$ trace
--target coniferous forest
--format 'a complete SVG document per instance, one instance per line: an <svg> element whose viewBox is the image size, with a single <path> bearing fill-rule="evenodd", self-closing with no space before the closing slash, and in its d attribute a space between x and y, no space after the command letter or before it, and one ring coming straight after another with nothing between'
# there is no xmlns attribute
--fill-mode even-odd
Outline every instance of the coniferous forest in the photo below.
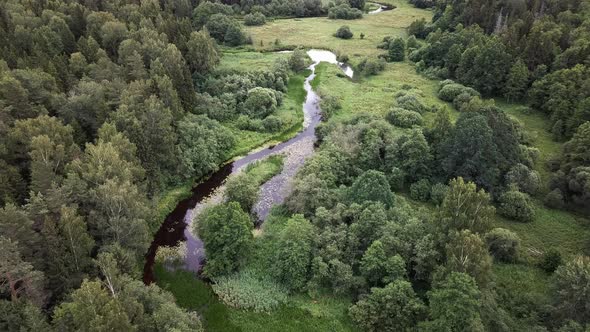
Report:
<svg viewBox="0 0 590 332"><path fill-rule="evenodd" d="M590 330L590 0L260 0L4 0L0 2L0 331L523 331L585 332Z"/></svg>

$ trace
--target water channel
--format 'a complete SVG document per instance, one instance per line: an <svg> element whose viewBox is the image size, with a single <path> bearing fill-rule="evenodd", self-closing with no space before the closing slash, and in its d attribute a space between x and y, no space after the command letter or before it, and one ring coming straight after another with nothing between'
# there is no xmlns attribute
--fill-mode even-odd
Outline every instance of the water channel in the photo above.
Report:
<svg viewBox="0 0 590 332"><path fill-rule="evenodd" d="M291 187L291 180L307 158L313 154L316 140L315 129L321 119L321 113L319 105L320 98L312 89L311 82L315 77L315 68L321 62L326 62L337 65L341 68L345 75L351 78L354 74L352 68L345 64L338 62L335 54L329 51L313 49L307 52L313 63L309 68L312 72L304 82L304 88L307 94L303 107L304 119L303 130L291 139L266 149L258 150L225 165L203 182L192 189L192 195L178 203L176 207L166 218L157 232L147 253L143 279L145 284L149 284L154 281L153 269L158 248L164 246L174 247L185 240L186 254L182 268L193 272L198 273L202 266L205 258L202 241L193 232L192 223L206 205L220 203L223 199L224 182L232 174L239 172L248 164L275 154L283 154L285 158L282 172L263 184L260 189L260 198L252 210L258 218L259 223L264 221L273 205L281 204L290 193Z"/></svg>

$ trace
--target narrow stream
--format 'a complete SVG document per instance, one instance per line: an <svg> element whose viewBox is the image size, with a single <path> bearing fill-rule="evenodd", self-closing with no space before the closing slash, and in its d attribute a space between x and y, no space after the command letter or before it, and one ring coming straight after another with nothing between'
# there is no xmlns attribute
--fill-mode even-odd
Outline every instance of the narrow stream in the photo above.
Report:
<svg viewBox="0 0 590 332"><path fill-rule="evenodd" d="M291 139L266 149L255 151L231 163L225 165L205 181L193 188L191 197L180 201L175 208L166 218L157 232L146 256L143 279L144 283L149 284L154 281L153 269L157 250L162 246L174 247L181 241L186 241L186 255L183 268L196 273L200 270L205 258L202 241L192 233L192 222L206 205L220 203L223 198L224 182L230 175L238 172L251 162L263 159L268 156L281 153L285 155L283 171L261 186L260 193L260 198L253 209L259 223L264 221L273 205L281 204L291 191L291 180L307 158L313 154L316 140L315 129L321 119L321 112L319 106L320 97L312 90L311 82L315 77L315 68L321 62L326 62L338 65L346 75L352 78L354 73L351 67L337 61L335 54L329 51L311 49L307 53L314 63L308 68L313 72L305 79L304 86L307 96L303 106L304 119L303 130Z"/></svg>
<svg viewBox="0 0 590 332"><path fill-rule="evenodd" d="M368 12L369 15L381 13L381 12L390 10L394 9L394 7L390 5L382 4L374 2L371 2L379 6L380 7L376 9Z"/></svg>

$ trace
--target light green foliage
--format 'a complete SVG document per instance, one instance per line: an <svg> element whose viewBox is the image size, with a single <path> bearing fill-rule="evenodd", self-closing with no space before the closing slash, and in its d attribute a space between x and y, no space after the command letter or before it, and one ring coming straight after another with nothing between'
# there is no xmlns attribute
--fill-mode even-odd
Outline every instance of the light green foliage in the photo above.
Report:
<svg viewBox="0 0 590 332"><path fill-rule="evenodd" d="M502 194L499 199L499 207L498 212L502 215L508 218L523 222L529 222L534 220L535 216L535 208L530 198L527 194L520 192L512 186L510 189Z"/></svg>
<svg viewBox="0 0 590 332"><path fill-rule="evenodd" d="M364 58L357 66L358 70L368 76L375 75L379 74L381 72L385 69L386 65L386 63L384 59L378 58L379 59L371 58Z"/></svg>
<svg viewBox="0 0 590 332"><path fill-rule="evenodd" d="M485 235L485 241L488 247L490 254L495 258L501 261L508 262L515 262L518 257L520 246L520 239L515 233L503 228L494 228Z"/></svg>
<svg viewBox="0 0 590 332"><path fill-rule="evenodd" d="M289 66L293 71L298 72L304 70L306 67L306 62L307 54L306 54L304 49L302 48L296 48L291 55L288 60Z"/></svg>
<svg viewBox="0 0 590 332"><path fill-rule="evenodd" d="M418 112L407 110L399 107L395 107L387 114L386 118L391 124L403 128L410 128L417 125L421 125L423 121L422 116Z"/></svg>
<svg viewBox="0 0 590 332"><path fill-rule="evenodd" d="M485 244L479 235L471 233L468 229L454 234L450 241L446 246L446 251L447 261L445 267L449 273L453 271L468 274L475 279L479 287L484 288L488 286L491 279L491 272L492 260Z"/></svg>
<svg viewBox="0 0 590 332"><path fill-rule="evenodd" d="M211 287L220 300L229 306L241 309L249 310L266 313L273 311L281 304L287 301L287 292L283 287L267 277L261 277L249 270L244 270L232 275L216 278L216 283Z"/></svg>
<svg viewBox="0 0 590 332"><path fill-rule="evenodd" d="M390 207L394 201L394 196L389 186L387 179L383 173L373 170L369 170L357 178L352 185L349 191L350 200L357 203L362 203L366 201L381 202L387 207Z"/></svg>
<svg viewBox="0 0 590 332"><path fill-rule="evenodd" d="M281 92L267 88L255 87L247 92L247 96L243 105L244 113L253 118L264 118L274 112L280 104L282 97Z"/></svg>
<svg viewBox="0 0 590 332"><path fill-rule="evenodd" d="M182 164L185 169L185 177L198 178L203 176L218 168L218 165L226 159L228 151L234 146L235 140L231 132L216 121L207 118L203 116L196 116L189 113L179 124L179 140L178 147Z"/></svg>
<svg viewBox="0 0 590 332"><path fill-rule="evenodd" d="M451 331L467 329L471 331L484 331L479 313L480 309L480 293L474 279L465 273L452 272L441 282L435 285L434 289L428 292L429 304L429 320L420 326L426 331Z"/></svg>
<svg viewBox="0 0 590 332"><path fill-rule="evenodd" d="M217 277L229 274L238 269L246 256L252 244L253 235L252 234L253 224L248 214L242 210L237 202L231 202L223 204L217 205L203 211L196 222L195 231L203 241L208 260L204 272L211 277Z"/></svg>
<svg viewBox="0 0 590 332"><path fill-rule="evenodd" d="M571 319L584 324L590 323L590 308L587 300L590 295L590 258L585 256L578 256L561 266L555 271L554 288L554 296L556 303L556 310L562 319Z"/></svg>
<svg viewBox="0 0 590 332"><path fill-rule="evenodd" d="M226 184L225 195L226 200L232 202L237 202L245 212L250 212L253 206L258 201L259 185L255 178L252 177L247 174L239 174L229 179Z"/></svg>
<svg viewBox="0 0 590 332"><path fill-rule="evenodd" d="M322 113L322 117L324 120L328 120L335 113L342 108L342 106L340 100L336 97L326 93L322 93L320 104L320 106Z"/></svg>
<svg viewBox="0 0 590 332"><path fill-rule="evenodd" d="M440 82L440 88L438 92L438 97L444 101L451 102L455 100L458 96L462 94L466 94L472 97L479 97L480 95L476 90L454 82L450 80Z"/></svg>
<svg viewBox="0 0 590 332"><path fill-rule="evenodd" d="M0 330L7 331L32 331L47 332L52 331L43 314L42 311L31 303L26 301L20 301L14 302L6 300L0 300Z"/></svg>
<svg viewBox="0 0 590 332"><path fill-rule="evenodd" d="M54 325L64 331L75 331L79 330L94 331L98 331L105 329L134 331L138 328L133 326L128 316L124 311L122 305L113 297L108 294L106 290L101 287L101 283L97 281L91 281L85 280L80 289L76 290L72 295L71 302L62 303L56 310L54 314Z"/></svg>
<svg viewBox="0 0 590 332"><path fill-rule="evenodd" d="M358 302L350 308L349 313L352 318L363 330L372 332L381 331L409 331L416 327L417 320L421 317L425 310L424 304L415 294L410 283L403 280L398 280L389 284L383 288L373 288L368 296Z"/></svg>
<svg viewBox="0 0 590 332"><path fill-rule="evenodd" d="M423 179L427 179L431 173L432 154L429 145L420 129L413 129L410 134L400 136L394 143L386 148L386 161L394 167L400 168L406 175L405 181L410 183Z"/></svg>
<svg viewBox="0 0 590 332"><path fill-rule="evenodd" d="M473 232L482 234L487 232L491 227L493 217L496 209L491 205L490 196L482 189L477 190L476 185L472 182L465 182L462 177L449 181L449 191L442 204L439 209L440 226L447 232L453 230L462 230L467 229Z"/></svg>

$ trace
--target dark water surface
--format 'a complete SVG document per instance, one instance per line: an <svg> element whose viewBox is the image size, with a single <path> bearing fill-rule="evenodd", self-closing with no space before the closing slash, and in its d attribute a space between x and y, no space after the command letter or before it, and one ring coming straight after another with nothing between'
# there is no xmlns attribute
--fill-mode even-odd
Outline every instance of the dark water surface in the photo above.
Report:
<svg viewBox="0 0 590 332"><path fill-rule="evenodd" d="M290 140L278 144L270 148L255 151L230 163L225 165L203 182L192 189L192 195L178 203L176 207L166 218L157 232L147 252L143 278L144 283L149 284L154 281L153 269L156 253L159 247L164 246L175 247L182 241L186 241L186 256L184 260L184 269L198 273L202 266L205 258L202 241L191 231L191 225L195 217L207 203L216 203L221 201L224 181L231 175L238 172L245 166L252 162L263 159L268 156L281 153L285 155L283 171L261 186L260 199L253 209L260 222L264 221L271 207L277 204L281 204L291 191L290 181L308 157L312 155L316 139L315 128L321 120L321 114L319 106L319 97L313 90L310 83L315 78L315 66L321 62L326 62L338 65L346 75L352 78L353 74L352 68L337 61L335 54L329 51L312 49L307 52L314 63L309 67L313 73L305 79L304 87L308 95L303 105L304 119L303 130Z"/></svg>

